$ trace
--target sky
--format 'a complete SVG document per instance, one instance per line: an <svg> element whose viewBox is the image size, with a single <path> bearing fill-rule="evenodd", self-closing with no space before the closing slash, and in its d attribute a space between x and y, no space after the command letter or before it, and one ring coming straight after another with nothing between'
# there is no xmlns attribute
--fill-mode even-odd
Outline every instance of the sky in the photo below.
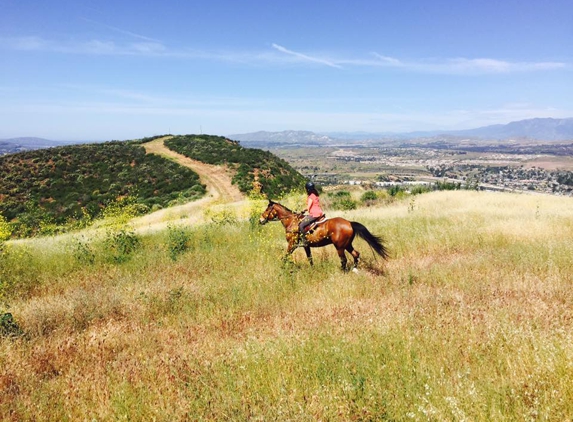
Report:
<svg viewBox="0 0 573 422"><path fill-rule="evenodd" d="M418 0L243 1L53 0L0 0L0 139L29 136L66 141L126 140L169 133L227 135L260 131L306 130L317 132L398 132L467 129L537 117L573 118L573 2L569 0L482 0L478 1Z"/></svg>

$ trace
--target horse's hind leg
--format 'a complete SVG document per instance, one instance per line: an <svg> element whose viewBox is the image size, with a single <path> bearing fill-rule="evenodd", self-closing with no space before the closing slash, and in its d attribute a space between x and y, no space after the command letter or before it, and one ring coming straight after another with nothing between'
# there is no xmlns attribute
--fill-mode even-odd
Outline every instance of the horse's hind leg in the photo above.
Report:
<svg viewBox="0 0 573 422"><path fill-rule="evenodd" d="M360 253L356 250L355 250L351 244L346 247L346 251L348 251L352 256L354 260L353 270L356 269L359 263L360 259Z"/></svg>
<svg viewBox="0 0 573 422"><path fill-rule="evenodd" d="M346 265L347 267L347 259L346 257L344 248L338 249L337 247L337 252L339 256L341 263L342 270L345 271L347 270Z"/></svg>

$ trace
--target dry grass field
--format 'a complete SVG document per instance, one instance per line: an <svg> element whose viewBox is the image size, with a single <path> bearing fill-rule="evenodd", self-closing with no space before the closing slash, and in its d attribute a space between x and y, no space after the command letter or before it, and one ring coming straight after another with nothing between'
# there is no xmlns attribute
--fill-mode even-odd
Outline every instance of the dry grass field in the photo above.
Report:
<svg viewBox="0 0 573 422"><path fill-rule="evenodd" d="M81 420L315 421L384 420L409 421L572 421L573 407L573 199L559 197L460 191L447 191L414 196L392 204L359 209L341 215L361 223L384 238L392 256L388 262L376 260L363 240L354 242L364 258L359 273L342 273L333 247L314 250L315 266L310 268L302 250L296 251L292 261L282 262L285 245L283 227L276 223L261 227L225 208L193 227L169 226L166 230L137 235L126 226L96 238L81 236L5 244L0 256L0 298L24 334L0 337L0 421ZM264 210L264 202L252 204L252 217Z"/></svg>

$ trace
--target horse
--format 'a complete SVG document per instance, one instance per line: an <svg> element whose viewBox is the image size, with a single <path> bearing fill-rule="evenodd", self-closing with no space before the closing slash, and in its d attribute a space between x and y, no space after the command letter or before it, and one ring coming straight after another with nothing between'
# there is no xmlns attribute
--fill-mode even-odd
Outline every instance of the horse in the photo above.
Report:
<svg viewBox="0 0 573 422"><path fill-rule="evenodd" d="M309 245L303 246L309 263L313 265L311 247L321 247L333 244L337 251L343 271L347 271L347 260L345 251L349 252L354 259L353 272L357 268L360 258L360 253L352 247L352 243L356 235L365 240L374 251L384 259L389 259L388 251L380 237L374 235L362 224L339 217L335 217L318 222L306 237ZM284 226L286 233L286 239L288 243L285 259L294 252L297 247L301 246L297 241L299 237L298 224L303 217L303 213L295 213L279 203L269 200L269 204L259 219L259 223L263 225L270 221L280 221Z"/></svg>

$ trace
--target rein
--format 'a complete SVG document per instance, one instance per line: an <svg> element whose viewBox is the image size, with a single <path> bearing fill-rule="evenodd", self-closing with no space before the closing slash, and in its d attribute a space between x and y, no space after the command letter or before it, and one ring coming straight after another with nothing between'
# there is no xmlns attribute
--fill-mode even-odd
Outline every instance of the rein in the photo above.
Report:
<svg viewBox="0 0 573 422"><path fill-rule="evenodd" d="M264 219L268 222L269 221L273 221L277 220L281 221L281 223L285 220L292 217L293 218L295 218L299 215L296 213L291 211L286 208L281 206L281 207L286 215L282 217L279 216L279 213L276 208L272 208L275 215L276 216L271 219L268 218Z"/></svg>

